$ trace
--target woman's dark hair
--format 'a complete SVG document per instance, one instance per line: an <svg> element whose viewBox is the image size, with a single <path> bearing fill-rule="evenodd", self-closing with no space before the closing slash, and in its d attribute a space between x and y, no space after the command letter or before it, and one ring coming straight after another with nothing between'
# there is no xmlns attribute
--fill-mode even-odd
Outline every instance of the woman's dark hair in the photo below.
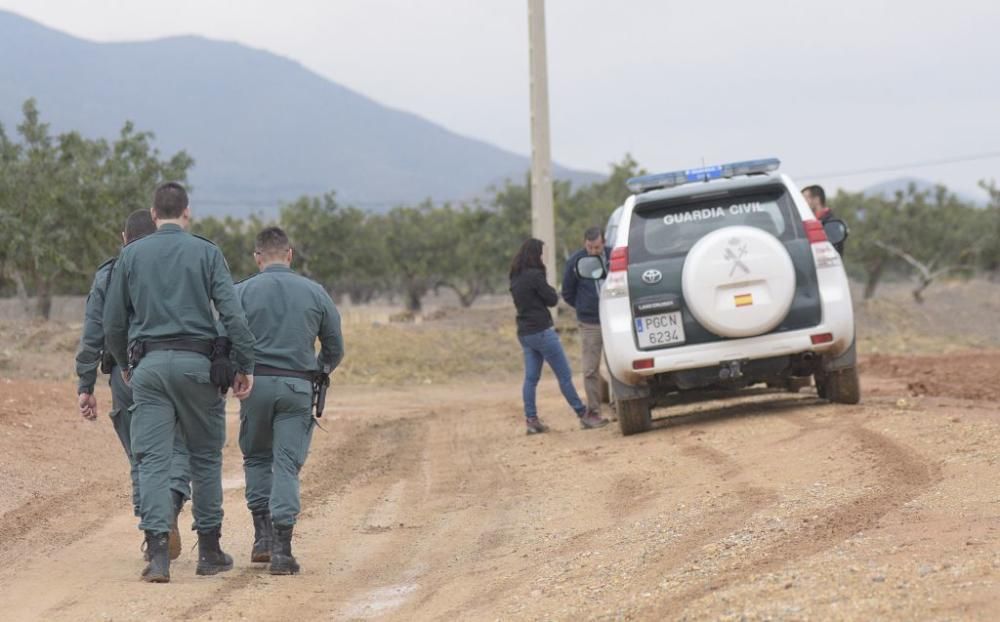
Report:
<svg viewBox="0 0 1000 622"><path fill-rule="evenodd" d="M531 238L524 242L514 257L511 264L509 276L513 278L518 275L524 270L534 268L545 270L545 266L542 259L543 245L542 240Z"/></svg>
<svg viewBox="0 0 1000 622"><path fill-rule="evenodd" d="M132 212L128 217L125 223L124 230L125 242L128 243L153 233L156 232L157 228L148 209L140 209Z"/></svg>

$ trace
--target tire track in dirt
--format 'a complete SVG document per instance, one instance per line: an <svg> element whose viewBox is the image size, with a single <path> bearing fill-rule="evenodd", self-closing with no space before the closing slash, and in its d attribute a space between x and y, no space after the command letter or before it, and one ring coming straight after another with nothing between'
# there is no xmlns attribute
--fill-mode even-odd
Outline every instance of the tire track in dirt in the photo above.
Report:
<svg viewBox="0 0 1000 622"><path fill-rule="evenodd" d="M771 416L790 410L798 410L810 403L809 398L789 397L762 402L745 401L738 404L705 407L689 412L658 418L653 421L652 436L656 435L657 430L664 431L704 424L709 424L736 417ZM639 473L624 472L611 492L606 507L612 515L623 516L639 512L660 495L661 491L651 488L649 482L663 476L662 473L650 472ZM720 478L725 481L733 478L743 472L743 467L726 454L702 443L690 444L681 442L681 453L699 459L719 471ZM774 390L756 390L750 396L774 397ZM687 406L696 402L677 398L669 407ZM766 489L748 489L748 498L759 497L759 493L769 494ZM636 442L637 436L621 442ZM703 434L701 430L694 429L692 433Z"/></svg>
<svg viewBox="0 0 1000 622"><path fill-rule="evenodd" d="M392 453L392 468L371 483L369 492L362 503L353 505L349 515L361 517L350 527L351 535L339 548L345 551L337 557L343 565L350 568L349 575L333 570L325 594L311 605L317 616L326 619L366 619L388 615L408 601L420 588L427 565L420 557L420 542L425 541L434 530L434 513L430 506L431 481L426 466L432 443L433 431L439 421L437 413L431 410L419 416L419 427L395 428L398 444Z"/></svg>
<svg viewBox="0 0 1000 622"><path fill-rule="evenodd" d="M121 511L124 487L117 477L113 490L75 497L74 477L52 493L68 495L59 502L44 496L31 503L46 522L73 518L73 503L83 503L79 521L95 528L48 556L45 529L22 524L17 547L37 541L41 550L3 584L4 619L325 619L637 619L716 618L733 609L762 612L777 595L792 599L811 620L847 586L872 588L887 606L920 606L932 579L921 581L914 566L911 590L892 590L898 573L902 578L916 549L905 549L884 586L847 572L847 563L862 566L879 554L884 561L900 538L901 506L916 498L915 508L938 495L925 493L950 469L965 468L960 435L984 432L971 424L927 423L936 413L896 413L889 397L857 407L827 405L807 396L751 395L742 401L691 405L655 422L651 433L623 439L614 429L581 433L555 416L553 433L525 440L515 420L516 392L503 386L481 391L458 385L396 394L360 389L330 431L337 435L316 444L303 473L304 514L296 533L296 552L305 570L298 578L271 577L262 566L248 567L249 519L240 490L227 489L225 538L238 568L215 578L195 578L189 538L172 584L162 588L138 582L139 552L129 545L135 522ZM832 554L846 558L829 583L784 593L774 579L809 573ZM996 487L988 487L975 508L984 521L992 521ZM928 435L947 428L954 437L948 454L931 449ZM949 554L929 535L919 553L932 560ZM957 533L970 523L963 517L951 522L930 512L923 520L938 520ZM989 609L989 603L937 594L938 600ZM989 576L964 576L980 582L976 595L989 595ZM227 447L227 475L233 479L237 449ZM977 569L998 568L989 554L981 555ZM876 552L853 544L859 531ZM24 503L16 508L29 523L32 515ZM868 614L879 612L877 601L865 601ZM908 535L933 526L910 525ZM553 385L549 403L561 405ZM69 534L80 525L66 524L61 531Z"/></svg>
<svg viewBox="0 0 1000 622"><path fill-rule="evenodd" d="M727 483L730 489L722 495L726 502L722 506L708 511L700 526L695 527L655 554L647 554L643 561L662 571L664 565L675 567L688 563L705 546L731 533L743 523L748 515L775 503L779 497L773 489L752 484L748 479L739 477L744 473L744 467L729 455L700 441L683 441L680 447L680 453L701 462L717 472L719 480Z"/></svg>
<svg viewBox="0 0 1000 622"><path fill-rule="evenodd" d="M622 469L630 452L628 444L644 444L657 434L614 441L626 444L613 454L619 476L599 480L600 486L582 491L578 499L564 491L560 493L565 504L573 505L577 500L585 506L597 499L608 499L601 504L608 516L593 518L597 525L582 530L563 541L541 545L544 557L498 554L498 563L507 568L511 578L497 578L496 566L480 563L477 569L466 569L465 574L479 574L492 583L489 589L481 589L458 601L462 604L432 617L439 620L476 619L476 615L497 612L502 609L489 609L489 604L511 603L518 593L525 590L525 577L539 572L539 566L562 559L573 559L582 551L608 549L618 537L608 524L621 524L622 519L656 510L667 491L653 484L663 477L663 471L644 467L639 472ZM690 465L691 461L708 466L722 480L739 480L730 484L740 486L726 495L722 507L714 508L701 527L692 528L664 548L645 547L637 553L642 567L662 567L664 560L689 559L705 545L732 531L744 518L732 510L765 507L777 500L774 491L766 487L739 484L742 466L722 452L682 439L676 454L690 459L672 467L685 474L699 470ZM694 420L709 421L713 418L732 415L727 407L718 412L700 413L680 417L686 424ZM519 548L538 549L539 543L526 542L521 536ZM661 420L658 427L669 428L680 424L670 420ZM590 456L594 449L570 451L575 456ZM525 521L524 515L513 514L514 520ZM799 407L799 400L790 400L790 407ZM443 583L450 586L455 583L447 576ZM629 495L635 491L644 492L637 498ZM427 606L430 596L420 603Z"/></svg>
<svg viewBox="0 0 1000 622"><path fill-rule="evenodd" d="M106 522L104 516L81 522L78 507L103 501L110 503L101 489L96 491L90 488L79 487L67 491L31 500L0 516L0 568L10 569L12 560L21 558L30 549L33 555L49 552L73 544L99 528ZM0 578L8 573L0 571Z"/></svg>
<svg viewBox="0 0 1000 622"><path fill-rule="evenodd" d="M324 515L325 509L349 489L363 488L386 479L396 480L411 462L410 458L414 448L420 446L425 435L424 423L411 418L377 421L366 425L355 423L337 431L343 434L345 441L317 458L318 464L307 462L308 475L302 479L302 497L307 501L300 517L300 526L309 524ZM194 603L178 616L182 619L212 618L213 613L239 607L239 594L252 586L260 592L273 592L281 594L281 610L293 605L304 612L306 603L301 602L303 586L278 579L270 582L264 564L253 567L246 567L234 578L230 572L225 583L208 598ZM309 547L302 546L301 540L296 540L302 550L298 555L308 567L310 559ZM311 573L321 572L316 565Z"/></svg>
<svg viewBox="0 0 1000 622"><path fill-rule="evenodd" d="M422 618L449 620L467 618L470 607L510 589L510 581L485 581L485 593L481 586L471 590L458 586L463 578L487 575L505 554L499 551L514 542L518 533L515 528L518 502L514 499L523 484L522 476L508 464L503 452L498 453L495 433L463 408L452 419L435 418L423 457L426 487L423 511L434 519L426 519L427 527L416 534L405 566L422 570L408 577L406 569L397 575L420 586L411 604L388 617L408 620L414 611L423 611ZM508 409L506 402L487 402L474 412L478 416ZM438 597L451 603L445 610L430 614Z"/></svg>
<svg viewBox="0 0 1000 622"><path fill-rule="evenodd" d="M876 525L883 516L915 498L940 479L938 469L910 450L879 433L871 430L856 422L850 422L844 431L851 437L867 460L877 482L876 488L859 496L785 536L780 543L754 550L753 558L748 564L736 566L671 597L671 611L675 613L708 593L728 587L750 574L772 572L794 561L814 555L830 548L852 536ZM796 417L807 428L817 431L829 429L803 417ZM835 431L846 426L832 425Z"/></svg>

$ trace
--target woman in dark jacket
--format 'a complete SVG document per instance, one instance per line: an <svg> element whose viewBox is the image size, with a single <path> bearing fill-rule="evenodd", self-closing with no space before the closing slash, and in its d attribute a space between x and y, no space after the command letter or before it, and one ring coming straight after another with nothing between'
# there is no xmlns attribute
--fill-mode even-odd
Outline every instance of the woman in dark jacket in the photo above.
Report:
<svg viewBox="0 0 1000 622"><path fill-rule="evenodd" d="M559 299L556 290L548 284L542 258L543 242L537 239L528 239L522 246L512 261L510 272L510 289L517 311L518 338L524 352L525 368L523 395L527 434L536 434L549 430L537 417L536 390L541 374L543 363L547 362L557 377L562 394L576 413L584 430L607 425L607 420L595 414L588 414L572 382L572 372L558 336L554 329L552 317L548 308L557 306Z"/></svg>

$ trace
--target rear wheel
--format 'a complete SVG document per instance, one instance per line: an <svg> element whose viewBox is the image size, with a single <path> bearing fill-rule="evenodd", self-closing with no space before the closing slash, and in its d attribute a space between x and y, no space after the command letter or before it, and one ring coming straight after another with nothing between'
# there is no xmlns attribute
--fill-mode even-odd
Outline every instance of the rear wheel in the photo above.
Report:
<svg viewBox="0 0 1000 622"><path fill-rule="evenodd" d="M630 435L646 431L651 427L651 407L649 399L641 398L642 399L618 400L616 401L619 426L623 435Z"/></svg>
<svg viewBox="0 0 1000 622"><path fill-rule="evenodd" d="M825 380L825 396L821 395L830 401L835 403L850 404L858 404L860 401L860 383L857 367L853 366L827 374Z"/></svg>

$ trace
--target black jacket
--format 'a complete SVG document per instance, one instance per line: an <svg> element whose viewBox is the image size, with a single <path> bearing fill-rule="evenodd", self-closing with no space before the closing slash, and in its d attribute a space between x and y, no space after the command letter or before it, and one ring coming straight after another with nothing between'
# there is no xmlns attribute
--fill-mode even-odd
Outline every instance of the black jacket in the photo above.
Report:
<svg viewBox="0 0 1000 622"><path fill-rule="evenodd" d="M545 330L553 326L552 316L547 307L557 306L559 298L555 289L547 283L545 271L535 268L529 268L511 278L510 290L517 310L517 319L518 336L531 335Z"/></svg>
<svg viewBox="0 0 1000 622"><path fill-rule="evenodd" d="M598 281L578 279L575 268L578 259L587 255L586 249L581 249L569 258L567 262L563 277L561 294L566 303L575 309L579 321L586 324L599 324L599 285ZM605 248L605 261L608 261L608 250Z"/></svg>
<svg viewBox="0 0 1000 622"><path fill-rule="evenodd" d="M836 219L831 209L827 207L820 211L817 215L817 217L824 226L829 220ZM834 245L835 248L840 255L843 256L844 248L844 242Z"/></svg>

